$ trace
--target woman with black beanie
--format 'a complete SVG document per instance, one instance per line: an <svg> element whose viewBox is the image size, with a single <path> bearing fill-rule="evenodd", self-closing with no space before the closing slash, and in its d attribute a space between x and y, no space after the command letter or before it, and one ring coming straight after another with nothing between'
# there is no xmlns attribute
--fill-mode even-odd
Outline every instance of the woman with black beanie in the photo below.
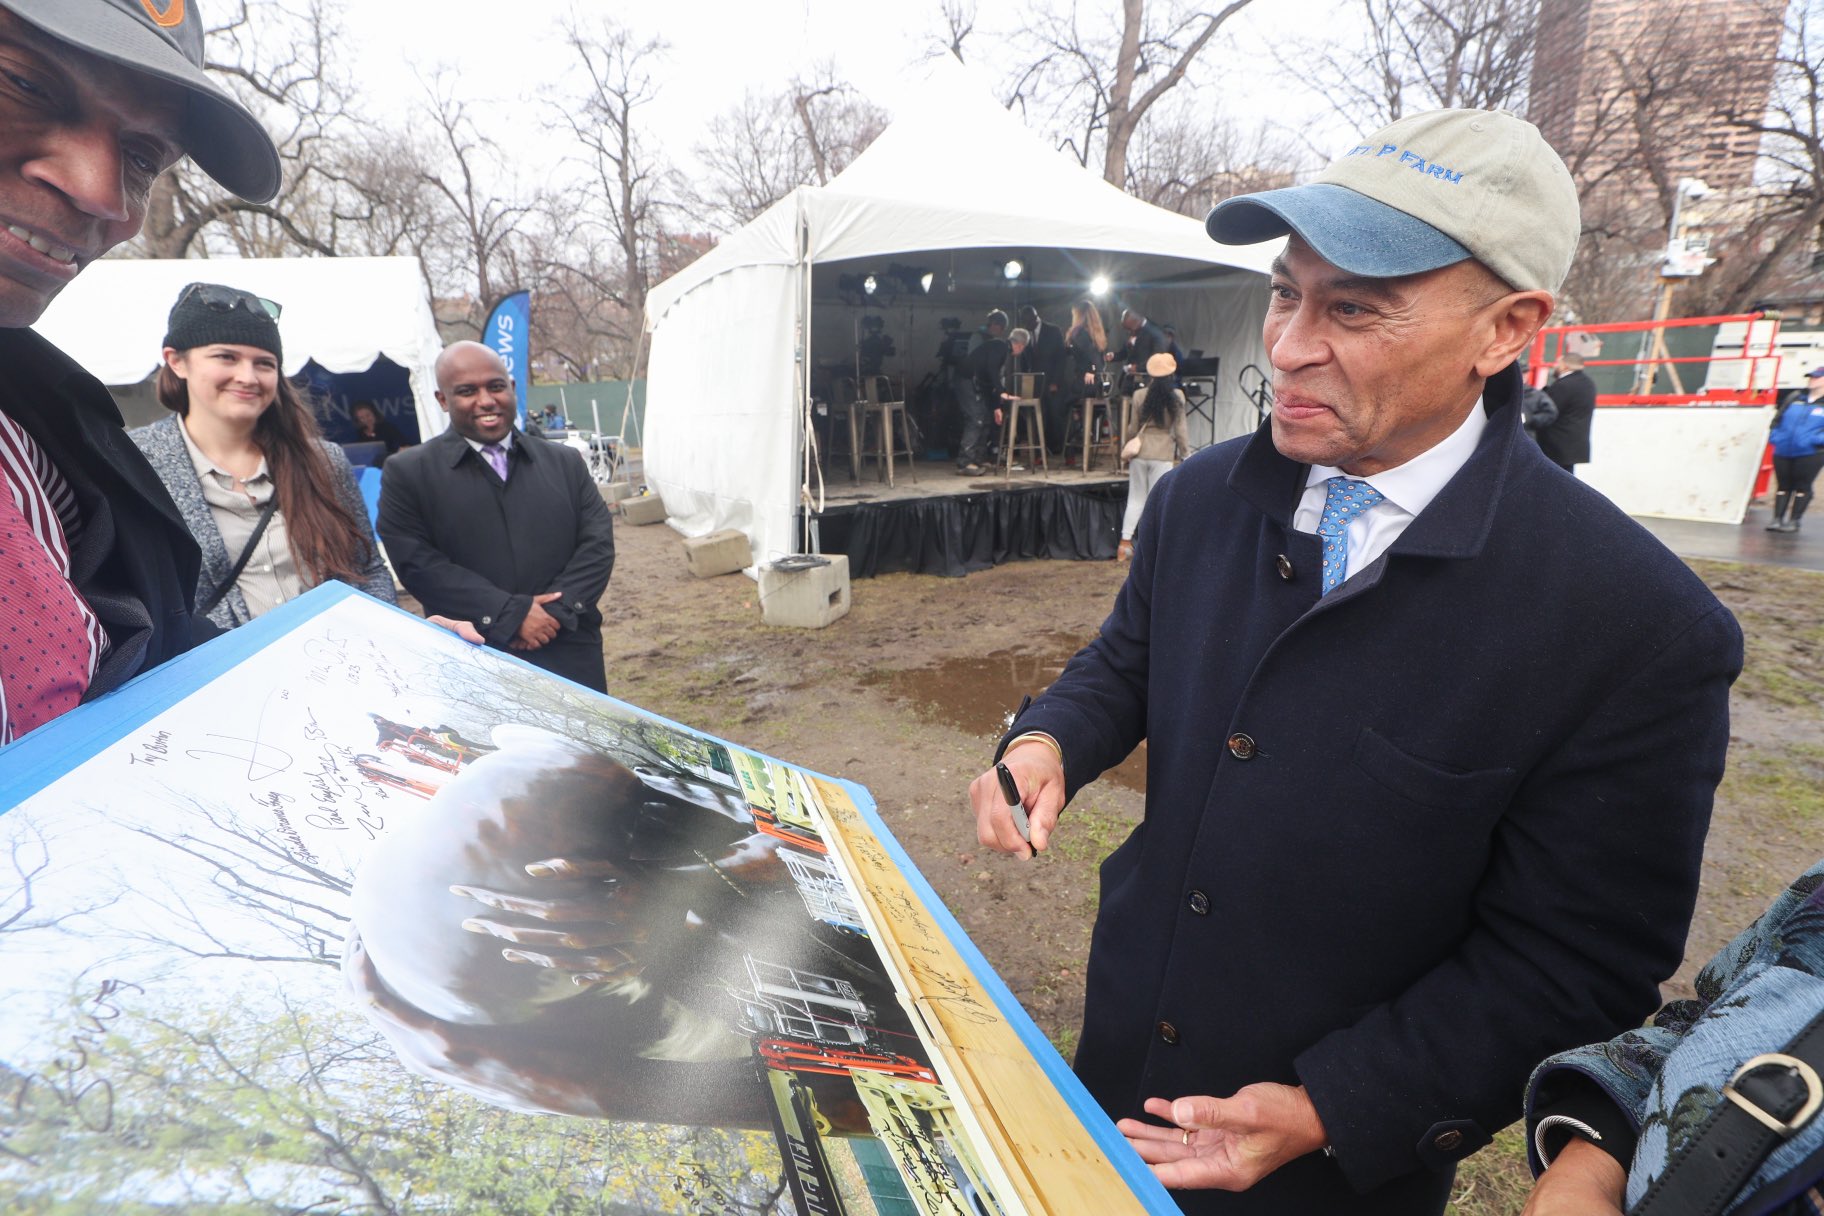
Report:
<svg viewBox="0 0 1824 1216"><path fill-rule="evenodd" d="M321 439L314 416L282 373L277 304L236 288L195 282L184 288L171 312L155 391L172 416L129 433L165 484L203 551L195 611L222 628L233 628L323 582L336 578L391 603L396 597L347 459L338 447Z"/></svg>

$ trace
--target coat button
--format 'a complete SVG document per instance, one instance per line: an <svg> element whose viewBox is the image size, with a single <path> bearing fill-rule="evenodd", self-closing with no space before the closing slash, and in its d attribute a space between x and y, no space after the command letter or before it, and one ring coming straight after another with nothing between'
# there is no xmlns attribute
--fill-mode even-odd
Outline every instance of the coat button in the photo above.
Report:
<svg viewBox="0 0 1824 1216"><path fill-rule="evenodd" d="M1257 750L1256 743L1250 736L1244 733L1236 733L1228 739L1227 746L1232 756L1239 760L1245 761L1255 757Z"/></svg>
<svg viewBox="0 0 1824 1216"><path fill-rule="evenodd" d="M1288 556L1282 554L1277 556L1275 565L1279 576L1283 580L1290 581L1294 576L1294 568Z"/></svg>
<svg viewBox="0 0 1824 1216"><path fill-rule="evenodd" d="M1210 904L1206 894L1198 890L1194 890L1189 893L1187 900L1190 910L1200 916L1208 915Z"/></svg>
<svg viewBox="0 0 1824 1216"><path fill-rule="evenodd" d="M1180 1039L1178 1029L1168 1021L1160 1021L1157 1025L1156 1029L1160 1039L1168 1045L1178 1045Z"/></svg>
<svg viewBox="0 0 1824 1216"><path fill-rule="evenodd" d="M1435 1137L1432 1145L1441 1152L1452 1152L1459 1148L1463 1140L1463 1134L1460 1130L1452 1129L1444 1132Z"/></svg>
<svg viewBox="0 0 1824 1216"><path fill-rule="evenodd" d="M491 625L492 621L492 616L485 616L481 618L481 624L485 626L487 625Z"/></svg>

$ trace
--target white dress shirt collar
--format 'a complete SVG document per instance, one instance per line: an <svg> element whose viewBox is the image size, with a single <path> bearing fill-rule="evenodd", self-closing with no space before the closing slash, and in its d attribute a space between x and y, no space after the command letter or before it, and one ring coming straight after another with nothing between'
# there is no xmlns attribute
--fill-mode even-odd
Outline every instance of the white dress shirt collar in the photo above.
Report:
<svg viewBox="0 0 1824 1216"><path fill-rule="evenodd" d="M1461 425L1443 441L1401 465L1363 479L1383 495L1383 501L1351 519L1346 528L1347 562L1346 579L1352 579L1382 556L1470 458L1489 422L1480 398ZM1350 476L1334 466L1311 466L1292 521L1295 531L1315 533L1327 499L1327 481L1336 476Z"/></svg>
<svg viewBox="0 0 1824 1216"><path fill-rule="evenodd" d="M1488 425L1488 419L1482 399L1478 399L1461 425L1442 441L1402 464L1358 480L1364 480L1409 516L1416 518L1470 458ZM1305 483L1307 487L1316 486L1335 476L1350 476L1338 467L1312 465Z"/></svg>
<svg viewBox="0 0 1824 1216"><path fill-rule="evenodd" d="M499 447L506 452L511 452L515 435L514 430L510 430L499 442ZM488 446L465 435L462 439L479 455L484 454L484 448Z"/></svg>

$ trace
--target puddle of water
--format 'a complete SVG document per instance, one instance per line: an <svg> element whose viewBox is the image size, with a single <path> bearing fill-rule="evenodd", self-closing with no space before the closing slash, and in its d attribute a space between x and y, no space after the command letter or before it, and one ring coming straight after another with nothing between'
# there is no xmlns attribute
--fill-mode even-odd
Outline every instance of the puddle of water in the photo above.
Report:
<svg viewBox="0 0 1824 1216"><path fill-rule="evenodd" d="M1040 633L1027 645L977 656L959 656L928 667L875 673L864 676L864 683L885 689L892 697L909 703L921 720L953 727L983 740L988 754L1007 728L1009 719L1024 695L1036 696L1054 681L1085 640L1072 634ZM1145 755L1142 747L1100 778L1136 790L1145 791Z"/></svg>

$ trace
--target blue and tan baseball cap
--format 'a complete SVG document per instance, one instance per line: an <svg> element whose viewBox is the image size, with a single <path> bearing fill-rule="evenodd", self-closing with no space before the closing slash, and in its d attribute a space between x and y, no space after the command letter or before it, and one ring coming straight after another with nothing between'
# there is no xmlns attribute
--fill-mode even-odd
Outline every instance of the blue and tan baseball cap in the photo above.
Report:
<svg viewBox="0 0 1824 1216"><path fill-rule="evenodd" d="M1248 244L1296 233L1322 258L1348 273L1378 278L1416 274L1474 258L1515 289L1558 291L1570 267L1581 229L1577 191L1568 170L1534 125L1505 111L1450 109L1407 116L1360 140L1310 183L1227 199L1211 210L1205 225L1212 238L1223 244Z"/></svg>
<svg viewBox="0 0 1824 1216"><path fill-rule="evenodd" d="M277 194L282 176L277 148L256 117L204 73L204 22L196 0L0 0L0 6L57 40L100 57L184 88L190 97L182 137L186 154L222 187L251 202L266 202Z"/></svg>

